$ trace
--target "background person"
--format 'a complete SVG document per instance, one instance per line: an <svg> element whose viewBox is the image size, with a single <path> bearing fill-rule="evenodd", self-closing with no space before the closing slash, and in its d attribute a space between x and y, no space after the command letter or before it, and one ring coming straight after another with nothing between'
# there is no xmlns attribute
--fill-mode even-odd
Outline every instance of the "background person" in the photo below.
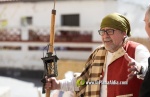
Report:
<svg viewBox="0 0 150 97"><path fill-rule="evenodd" d="M139 97L150 97L150 67L149 67L147 72L145 78L144 76L144 80L141 87ZM144 20L145 22L145 29L149 37L150 37L150 6L149 4L147 11L146 11ZM150 66L150 58L149 56L148 61L149 66Z"/></svg>

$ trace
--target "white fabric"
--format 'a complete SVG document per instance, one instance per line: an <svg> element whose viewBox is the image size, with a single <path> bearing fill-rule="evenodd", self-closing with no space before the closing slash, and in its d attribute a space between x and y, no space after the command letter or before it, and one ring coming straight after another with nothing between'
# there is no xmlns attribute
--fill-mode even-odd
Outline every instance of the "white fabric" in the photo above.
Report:
<svg viewBox="0 0 150 97"><path fill-rule="evenodd" d="M60 80L61 90L64 91L78 91L79 89L76 85L76 78L74 77L75 78L67 79Z"/></svg>
<svg viewBox="0 0 150 97"><path fill-rule="evenodd" d="M103 82L107 82L107 76L108 66L112 58L114 53L112 53L108 52L107 55L106 60L107 58L105 65L106 63L105 71L103 79ZM101 87L101 95L100 93L101 97L107 97L107 84L102 84Z"/></svg>
<svg viewBox="0 0 150 97"><path fill-rule="evenodd" d="M150 55L148 49L142 45L138 45L136 48L135 53L135 61L136 61L142 65L144 69L144 72L142 76L144 76L148 68L148 58ZM71 78L73 79L66 79L60 80L61 90L66 91L78 91L79 89L76 85L76 78ZM107 73L107 67L110 61L113 54L114 53L108 53L107 57L106 66L106 73L105 71L106 75L105 73L104 78L105 82L107 79L107 75L106 77ZM101 96L102 97L107 97L107 85L103 86L105 85L102 85Z"/></svg>

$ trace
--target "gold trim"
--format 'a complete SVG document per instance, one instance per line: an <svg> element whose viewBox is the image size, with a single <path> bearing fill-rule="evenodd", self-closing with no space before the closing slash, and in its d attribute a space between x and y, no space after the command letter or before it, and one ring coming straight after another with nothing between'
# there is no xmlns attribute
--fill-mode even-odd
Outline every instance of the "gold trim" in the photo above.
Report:
<svg viewBox="0 0 150 97"><path fill-rule="evenodd" d="M125 95L120 95L115 97L132 97L134 95L132 94L127 94Z"/></svg>

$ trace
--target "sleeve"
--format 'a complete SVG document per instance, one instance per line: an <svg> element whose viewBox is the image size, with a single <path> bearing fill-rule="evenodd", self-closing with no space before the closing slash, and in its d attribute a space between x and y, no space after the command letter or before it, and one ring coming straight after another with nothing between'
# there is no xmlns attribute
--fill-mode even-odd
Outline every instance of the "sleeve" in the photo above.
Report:
<svg viewBox="0 0 150 97"><path fill-rule="evenodd" d="M135 61L142 66L141 67L142 70L140 75L137 75L137 78L142 79L143 79L148 69L148 61L149 55L150 57L149 51L146 47L142 45L138 45L136 48L135 53Z"/></svg>
<svg viewBox="0 0 150 97"><path fill-rule="evenodd" d="M74 78L68 79L59 80L61 87L61 89L59 90L66 91L79 91L79 89L76 84L76 77L72 77Z"/></svg>

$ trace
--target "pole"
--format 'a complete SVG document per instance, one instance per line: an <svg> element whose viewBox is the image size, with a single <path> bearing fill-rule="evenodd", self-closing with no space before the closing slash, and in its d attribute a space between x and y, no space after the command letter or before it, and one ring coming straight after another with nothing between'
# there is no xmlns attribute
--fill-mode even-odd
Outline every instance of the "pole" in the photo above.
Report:
<svg viewBox="0 0 150 97"><path fill-rule="evenodd" d="M55 17L56 13L55 6L55 0L54 1L54 8L52 9L51 16L51 20L50 33L50 42L49 53L52 54L53 54L54 49L53 44L54 46L55 34ZM50 97L50 89L47 89L46 92L46 97ZM51 72L47 72L49 73ZM50 70L50 69L49 68L49 70ZM51 74L49 74L49 75L50 75Z"/></svg>

